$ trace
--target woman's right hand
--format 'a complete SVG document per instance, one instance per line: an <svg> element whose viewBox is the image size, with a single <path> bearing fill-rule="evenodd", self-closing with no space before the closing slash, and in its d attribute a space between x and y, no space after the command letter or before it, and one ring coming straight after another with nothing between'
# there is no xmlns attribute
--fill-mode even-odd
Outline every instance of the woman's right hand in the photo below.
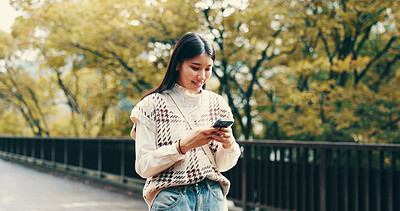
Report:
<svg viewBox="0 0 400 211"><path fill-rule="evenodd" d="M222 137L226 134L218 129L220 128L197 128L189 132L189 134L180 141L180 146L181 152L185 154L185 153L191 149L199 147L209 143L210 141L214 140L218 140L222 138ZM178 152L179 151L179 147L177 143Z"/></svg>

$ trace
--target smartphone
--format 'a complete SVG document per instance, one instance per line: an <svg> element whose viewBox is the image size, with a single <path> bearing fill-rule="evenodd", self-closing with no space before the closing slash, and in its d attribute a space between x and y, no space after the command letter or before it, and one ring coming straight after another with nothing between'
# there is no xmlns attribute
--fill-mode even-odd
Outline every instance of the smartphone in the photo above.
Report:
<svg viewBox="0 0 400 211"><path fill-rule="evenodd" d="M222 120L221 119L217 120L214 124L213 127L221 127L225 128L231 126L233 123L233 121L227 120Z"/></svg>

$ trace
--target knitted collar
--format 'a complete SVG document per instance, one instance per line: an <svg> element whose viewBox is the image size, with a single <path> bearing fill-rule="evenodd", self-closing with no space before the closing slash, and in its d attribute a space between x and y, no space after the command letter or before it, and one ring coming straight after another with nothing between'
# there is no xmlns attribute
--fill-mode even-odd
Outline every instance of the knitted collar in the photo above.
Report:
<svg viewBox="0 0 400 211"><path fill-rule="evenodd" d="M190 92L189 90L182 86L177 83L175 83L171 90L176 93L181 101L185 106L189 106L188 111L192 111L196 109L200 105L201 101L201 96L202 96L204 92L202 89L199 94L195 94Z"/></svg>
<svg viewBox="0 0 400 211"><path fill-rule="evenodd" d="M174 91L180 94L185 98L187 97L192 98L200 98L202 93L203 93L203 89L200 90L200 93L196 94L189 91L189 90L182 86L177 83L175 83L172 89Z"/></svg>

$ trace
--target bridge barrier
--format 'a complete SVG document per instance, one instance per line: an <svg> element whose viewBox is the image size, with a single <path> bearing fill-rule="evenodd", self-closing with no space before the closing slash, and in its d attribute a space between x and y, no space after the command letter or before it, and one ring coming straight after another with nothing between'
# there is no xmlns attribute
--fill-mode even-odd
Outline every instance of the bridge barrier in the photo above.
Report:
<svg viewBox="0 0 400 211"><path fill-rule="evenodd" d="M255 141L238 141L243 153L236 166L224 174L233 183L227 198L245 210L254 210L329 211L395 211L400 210L400 145L392 144L367 144L332 142L319 142L259 140ZM144 181L134 170L134 141L130 139L51 138L33 137L0 137L0 157L11 159L16 159L29 164L42 165L67 172L72 171L105 180L112 180L120 184L132 187L141 192Z"/></svg>

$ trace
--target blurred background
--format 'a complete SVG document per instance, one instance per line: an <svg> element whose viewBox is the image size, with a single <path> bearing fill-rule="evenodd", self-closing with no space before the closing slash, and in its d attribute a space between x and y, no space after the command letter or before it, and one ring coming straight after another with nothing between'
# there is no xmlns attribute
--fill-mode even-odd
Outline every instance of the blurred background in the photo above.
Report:
<svg viewBox="0 0 400 211"><path fill-rule="evenodd" d="M230 104L235 117L234 132L237 139L245 140L259 139L325 141L344 141L367 143L400 143L400 31L400 2L393 0L231 0L131 0L1 0L0 61L0 135L67 137L128 137L133 123L129 120L130 111L145 93L160 83L174 45L180 37L188 32L199 32L212 42L217 53L213 74L207 85L207 89L222 94Z"/></svg>

